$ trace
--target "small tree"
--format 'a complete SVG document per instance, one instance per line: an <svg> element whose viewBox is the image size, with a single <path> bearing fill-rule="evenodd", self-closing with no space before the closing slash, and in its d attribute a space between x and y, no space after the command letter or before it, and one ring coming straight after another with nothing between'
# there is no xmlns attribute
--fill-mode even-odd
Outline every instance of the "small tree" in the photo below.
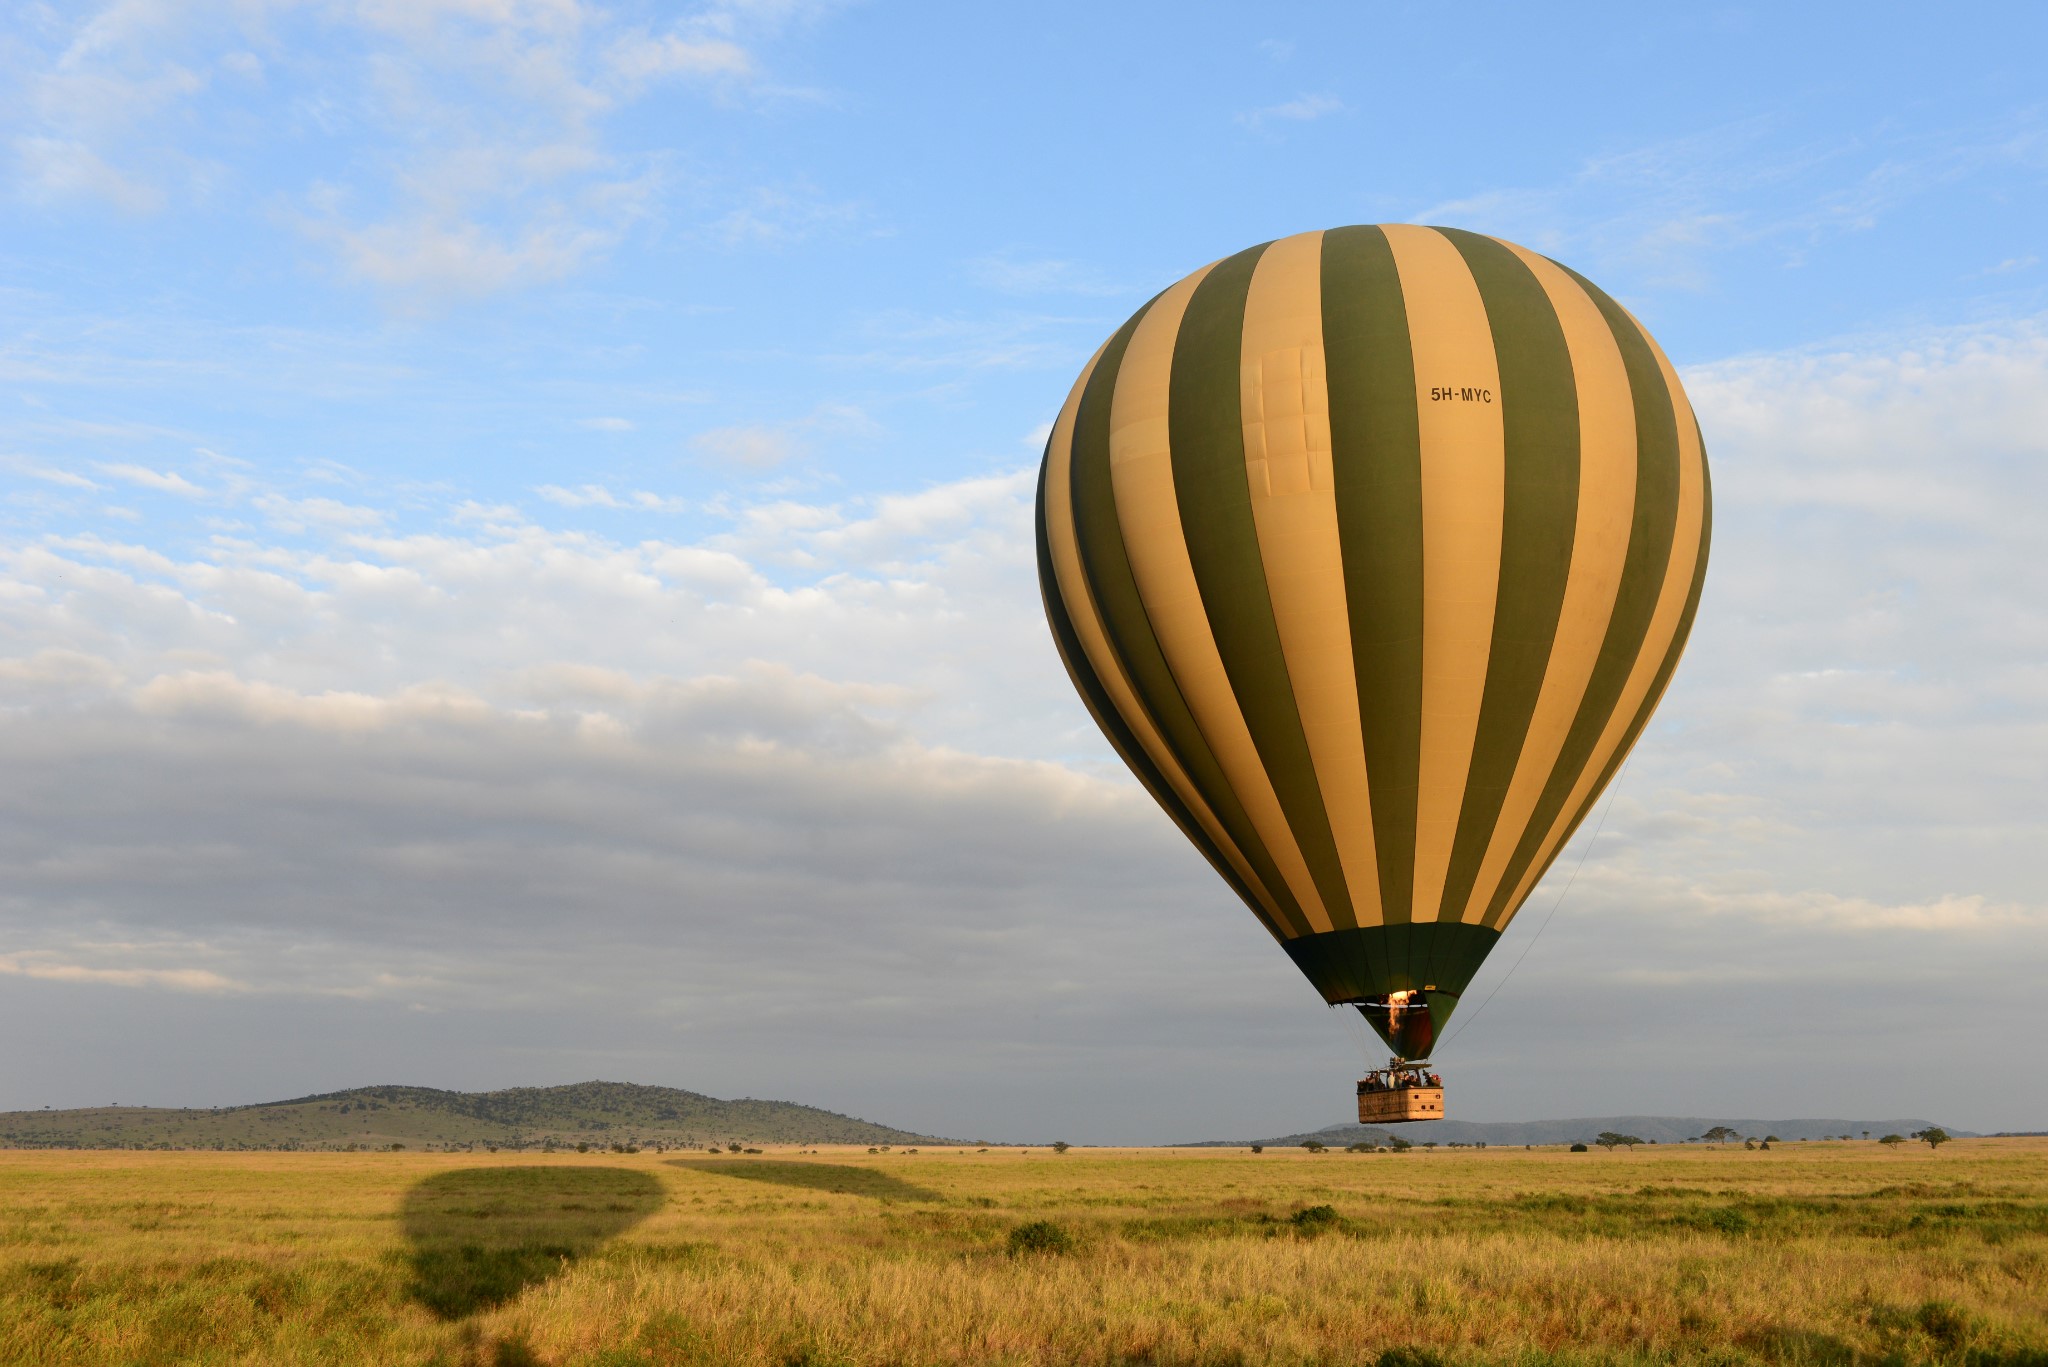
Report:
<svg viewBox="0 0 2048 1367"><path fill-rule="evenodd" d="M1065 1141L1056 1141L1051 1147L1056 1154L1063 1154L1068 1151L1071 1145Z"/></svg>
<svg viewBox="0 0 2048 1367"><path fill-rule="evenodd" d="M1320 1141L1313 1139L1308 1139L1301 1142L1300 1147L1311 1153L1321 1153L1325 1151L1327 1146Z"/></svg>
<svg viewBox="0 0 2048 1367"><path fill-rule="evenodd" d="M1399 1136L1392 1136L1388 1142L1390 1150L1396 1152L1405 1152L1413 1147L1411 1142Z"/></svg>
<svg viewBox="0 0 2048 1367"><path fill-rule="evenodd" d="M1720 1144L1732 1141L1741 1137L1737 1131L1727 1126L1717 1125L1704 1133L1700 1138L1705 1142Z"/></svg>
<svg viewBox="0 0 2048 1367"><path fill-rule="evenodd" d="M1895 1133L1884 1135L1878 1142L1883 1145L1894 1150L1905 1141L1904 1137Z"/></svg>
<svg viewBox="0 0 2048 1367"><path fill-rule="evenodd" d="M1931 1149L1937 1149L1941 1144L1949 1142L1950 1138L1943 1129L1936 1127L1930 1127L1913 1133L1912 1138L1918 1139L1928 1144Z"/></svg>
<svg viewBox="0 0 2048 1367"><path fill-rule="evenodd" d="M1779 1142L1783 1142L1777 1135L1767 1135L1763 1142L1766 1144Z"/></svg>
<svg viewBox="0 0 2048 1367"><path fill-rule="evenodd" d="M1250 1146L1250 1152L1254 1154L1262 1154L1264 1150L1264 1146L1259 1144L1254 1144Z"/></svg>
<svg viewBox="0 0 2048 1367"><path fill-rule="evenodd" d="M1626 1146L1631 1149L1645 1141L1632 1135L1610 1131L1603 1131L1596 1138L1596 1142L1610 1152L1617 1146Z"/></svg>

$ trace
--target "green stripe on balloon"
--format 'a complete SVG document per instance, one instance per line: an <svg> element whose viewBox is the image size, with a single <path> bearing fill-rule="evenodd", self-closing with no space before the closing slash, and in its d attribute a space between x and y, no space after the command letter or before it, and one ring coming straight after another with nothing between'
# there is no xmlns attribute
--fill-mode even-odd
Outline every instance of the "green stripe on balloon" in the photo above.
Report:
<svg viewBox="0 0 2048 1367"><path fill-rule="evenodd" d="M1334 492L1383 910L1389 924L1409 921L1413 894L1420 739L1423 614L1420 441L1412 351L1404 295L1386 235L1378 227L1344 227L1325 233L1322 254L1322 321L1333 455Z"/></svg>
<svg viewBox="0 0 2048 1367"><path fill-rule="evenodd" d="M1519 257L1491 238L1453 229L1439 229L1462 253L1485 304L1499 367L1505 467L1502 548L1486 684L1439 918L1458 921L1465 911L1517 765L1547 669L1572 560L1578 503L1581 437L1573 369L1564 333L1545 289Z"/></svg>
<svg viewBox="0 0 2048 1367"><path fill-rule="evenodd" d="M1050 464L1050 450L1040 469L1035 530L1041 596L1057 651L1090 715L1140 783L1229 886L1277 937L1286 932L1273 922L1250 889L1165 778L1118 711L1082 647L1056 579L1047 526L1044 490Z"/></svg>
<svg viewBox="0 0 2048 1367"><path fill-rule="evenodd" d="M1132 335L1150 304L1125 324L1105 348L1079 404L1072 436L1070 479L1076 536L1085 575L1093 588L1106 635L1161 736L1282 913L1285 935L1309 934L1312 927L1253 826L1194 719L1164 657L1138 591L1118 521L1109 461L1111 408L1117 378Z"/></svg>
<svg viewBox="0 0 2048 1367"><path fill-rule="evenodd" d="M1533 863L1594 752L1644 644L1670 561L1679 502L1679 450L1672 398L1652 350L1623 309L1584 277L1568 271L1599 307L1620 350L1630 385L1636 421L1637 475L1630 539L1616 601L1597 661L1552 775L1542 792L1483 920L1499 928L1514 909L1507 903ZM1563 848L1562 840L1549 850L1552 860Z"/></svg>
<svg viewBox="0 0 2048 1367"><path fill-rule="evenodd" d="M1355 926L1357 922L1288 672L1259 548L1247 476L1241 409L1242 330L1246 298L1262 247L1255 247L1216 264L1194 289L1174 343L1169 402L1169 437L1174 487L1184 537L1210 631L1251 738L1312 879L1335 926Z"/></svg>

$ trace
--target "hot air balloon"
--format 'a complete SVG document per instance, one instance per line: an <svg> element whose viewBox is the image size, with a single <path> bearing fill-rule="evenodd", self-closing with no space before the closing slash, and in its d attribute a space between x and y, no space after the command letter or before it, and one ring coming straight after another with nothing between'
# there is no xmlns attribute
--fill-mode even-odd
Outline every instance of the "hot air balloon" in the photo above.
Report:
<svg viewBox="0 0 2048 1367"><path fill-rule="evenodd" d="M1330 1004L1356 1006L1394 1053L1358 1087L1361 1120L1437 1118L1443 1094L1423 1065L1480 965L1625 760L1669 682L1695 615L1707 560L1711 496L1702 438L1673 366L1635 318L1578 273L1510 242L1455 229L1383 224L1306 233L1251 248L1192 273L1154 298L1103 343L1072 388L1047 443L1036 506L1039 579L1056 647L1091 714L1138 779Z"/></svg>

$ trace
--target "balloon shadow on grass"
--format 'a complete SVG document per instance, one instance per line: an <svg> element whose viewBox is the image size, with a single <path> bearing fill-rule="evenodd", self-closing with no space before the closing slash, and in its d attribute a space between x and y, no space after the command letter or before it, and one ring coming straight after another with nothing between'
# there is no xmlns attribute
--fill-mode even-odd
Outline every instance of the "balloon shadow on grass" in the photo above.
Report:
<svg viewBox="0 0 2048 1367"><path fill-rule="evenodd" d="M863 1166L762 1160L711 1161L672 1160L672 1165L689 1171L704 1172L745 1180L832 1193L905 1201L942 1201L943 1194Z"/></svg>
<svg viewBox="0 0 2048 1367"><path fill-rule="evenodd" d="M411 1296L442 1320L456 1320L503 1304L661 1209L665 1196L661 1183L649 1172L613 1167L508 1166L458 1169L430 1177L407 1191L402 1212L404 1234L410 1246Z"/></svg>

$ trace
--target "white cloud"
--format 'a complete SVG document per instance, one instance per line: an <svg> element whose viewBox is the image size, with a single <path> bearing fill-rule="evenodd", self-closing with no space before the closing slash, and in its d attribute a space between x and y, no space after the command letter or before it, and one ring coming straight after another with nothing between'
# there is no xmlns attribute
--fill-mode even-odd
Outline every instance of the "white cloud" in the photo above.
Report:
<svg viewBox="0 0 2048 1367"><path fill-rule="evenodd" d="M632 491L622 496L602 485L586 484L573 489L552 485L539 486L534 490L542 499L566 509L598 508L621 511L638 511L670 514L685 511L689 506L688 501L679 497L663 495L647 490Z"/></svg>
<svg viewBox="0 0 2048 1367"><path fill-rule="evenodd" d="M625 508L627 504L601 485L587 484L573 490L553 485L538 486L535 492L548 501L564 508L602 507L616 509Z"/></svg>
<svg viewBox="0 0 2048 1367"><path fill-rule="evenodd" d="M208 970L187 968L181 969L101 967L62 962L40 953L0 954L0 974L57 982L132 987L148 987L213 994L248 990L248 986Z"/></svg>
<svg viewBox="0 0 2048 1367"><path fill-rule="evenodd" d="M830 200L807 185L777 187L761 186L746 193L741 202L709 225L712 237L728 245L785 245L801 241L823 232L845 229L868 218L867 210L858 202Z"/></svg>
<svg viewBox="0 0 2048 1367"><path fill-rule="evenodd" d="M1094 271L1066 260L1022 257L1009 253L996 253L972 260L968 266L970 276L979 284L1002 293L1020 295L1063 294L1096 297L1112 297L1130 293L1127 289L1104 280Z"/></svg>
<svg viewBox="0 0 2048 1367"><path fill-rule="evenodd" d="M70 471L49 467L16 457L0 458L10 470L26 477L67 487L89 490L96 490L102 487L88 478Z"/></svg>
<svg viewBox="0 0 2048 1367"><path fill-rule="evenodd" d="M2009 120L1902 141L1893 129L1829 146L1803 144L1790 151L1773 150L1776 120L1759 115L1698 132L1585 158L1571 173L1550 184L1485 189L1432 205L1411 216L1413 222L1461 224L1505 236L1601 273L1626 271L1647 284L1695 290L1707 287L1713 255L1746 248L1770 250L1780 266L1797 266L1817 243L1869 230L1906 204L1949 192L1963 179L2003 168L2026 169L2038 153L2040 113L2029 109Z"/></svg>
<svg viewBox="0 0 2048 1367"><path fill-rule="evenodd" d="M382 525L386 515L382 510L322 497L294 499L275 494L261 494L251 501L267 515L272 524L283 530L297 532L315 526L333 529L362 529Z"/></svg>
<svg viewBox="0 0 2048 1367"><path fill-rule="evenodd" d="M78 140L43 137L21 137L14 142L23 190L31 200L45 203L74 198L97 198L131 214L147 214L160 208L165 197L156 187L121 172L109 164L88 145Z"/></svg>
<svg viewBox="0 0 2048 1367"><path fill-rule="evenodd" d="M1274 121L1293 122L1311 122L1346 110L1345 104L1335 97L1324 94L1304 94L1288 101L1238 115L1238 123L1255 128Z"/></svg>
<svg viewBox="0 0 2048 1367"><path fill-rule="evenodd" d="M294 0L251 6L212 0L180 7L115 0L72 20L50 16L43 47L21 46L15 73L23 89L11 142L17 188L32 201L98 200L140 214L242 188L217 153L245 167L251 130L267 128L286 138L308 125L353 145L341 163L283 190L302 210L284 218L333 251L345 272L401 298L460 299L561 279L608 251L643 217L661 185L660 158L614 150L606 139L607 122L660 87L682 83L713 91L768 90L758 49L799 16L799 7L716 4L678 13L666 31L651 31L582 1L392 4L382 0ZM712 230L727 240L787 239L835 219L842 210L793 191L768 191Z"/></svg>
<svg viewBox="0 0 2048 1367"><path fill-rule="evenodd" d="M736 425L709 430L694 437L691 443L696 450L719 461L752 469L771 469L789 460L804 450L800 440L786 425Z"/></svg>
<svg viewBox="0 0 2048 1367"><path fill-rule="evenodd" d="M163 493L168 493L190 498L208 497L208 492L175 471L159 471L133 464L96 464L95 468L108 477Z"/></svg>
<svg viewBox="0 0 2048 1367"><path fill-rule="evenodd" d="M740 78L754 73L754 59L744 48L728 40L715 38L691 39L672 33L657 36L640 34L621 39L608 54L613 68L631 85L675 76Z"/></svg>

